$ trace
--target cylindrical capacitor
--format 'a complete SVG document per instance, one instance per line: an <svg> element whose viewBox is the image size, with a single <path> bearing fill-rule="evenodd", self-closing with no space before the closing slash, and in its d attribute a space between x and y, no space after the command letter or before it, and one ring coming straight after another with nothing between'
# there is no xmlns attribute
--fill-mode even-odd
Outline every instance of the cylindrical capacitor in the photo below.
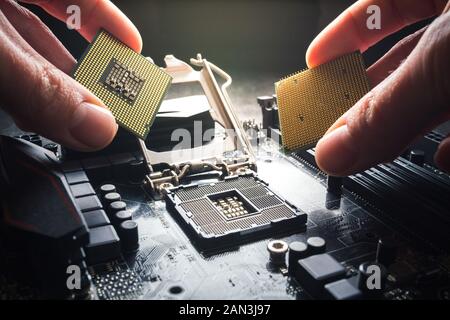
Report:
<svg viewBox="0 0 450 320"><path fill-rule="evenodd" d="M326 249L326 242L323 238L319 237L311 237L307 239L308 255L313 255L325 253Z"/></svg>
<svg viewBox="0 0 450 320"><path fill-rule="evenodd" d="M358 287L361 291L370 296L376 296L382 293L382 292L385 287L387 276L386 268L383 265L376 262L367 262L359 265L358 275L357 279Z"/></svg>
<svg viewBox="0 0 450 320"><path fill-rule="evenodd" d="M108 210L110 204L117 201L121 201L121 195L116 192L112 192L104 195L102 199L103 205L106 210Z"/></svg>
<svg viewBox="0 0 450 320"><path fill-rule="evenodd" d="M132 214L130 210L119 210L121 211L117 211L112 217L112 221L115 226L117 225L117 226L121 224L123 222L128 220L132 220Z"/></svg>
<svg viewBox="0 0 450 320"><path fill-rule="evenodd" d="M332 176L328 175L327 178L327 191L338 194L340 194L342 191L343 178L341 177Z"/></svg>
<svg viewBox="0 0 450 320"><path fill-rule="evenodd" d="M100 186L99 191L102 197L109 193L114 193L116 192L116 188L115 185L111 184L105 184Z"/></svg>
<svg viewBox="0 0 450 320"><path fill-rule="evenodd" d="M122 201L115 201L111 203L110 202L108 209L107 207L107 212L109 216L110 216L112 220L114 216L117 212L121 211L126 210L126 203Z"/></svg>
<svg viewBox="0 0 450 320"><path fill-rule="evenodd" d="M118 232L120 239L123 251L128 252L133 251L138 249L139 245L139 241L138 226L136 222L132 220L126 220L120 224Z"/></svg>
<svg viewBox="0 0 450 320"><path fill-rule="evenodd" d="M295 272L297 268L298 264L298 260L305 259L308 255L307 250L307 246L304 242L298 241L294 241L289 244L288 263L288 267L289 271L291 274Z"/></svg>
<svg viewBox="0 0 450 320"><path fill-rule="evenodd" d="M383 238L385 239L379 239L377 246L376 259L377 262L384 265L385 267L389 267L395 261L397 254L397 246L395 242L391 240L393 239Z"/></svg>

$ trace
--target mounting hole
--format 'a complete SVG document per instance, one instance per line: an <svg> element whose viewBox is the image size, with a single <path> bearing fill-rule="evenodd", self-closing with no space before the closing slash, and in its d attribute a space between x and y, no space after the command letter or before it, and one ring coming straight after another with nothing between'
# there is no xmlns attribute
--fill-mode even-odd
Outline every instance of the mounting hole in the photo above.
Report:
<svg viewBox="0 0 450 320"><path fill-rule="evenodd" d="M173 286L169 288L169 292L172 294L177 295L177 294L181 294L184 290L181 286Z"/></svg>

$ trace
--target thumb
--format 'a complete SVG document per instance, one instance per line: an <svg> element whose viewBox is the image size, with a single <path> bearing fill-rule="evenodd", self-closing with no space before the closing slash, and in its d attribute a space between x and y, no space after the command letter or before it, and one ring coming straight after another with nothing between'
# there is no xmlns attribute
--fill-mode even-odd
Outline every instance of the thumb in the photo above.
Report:
<svg viewBox="0 0 450 320"><path fill-rule="evenodd" d="M317 144L316 153L316 160L320 168L332 175L342 176L359 172L379 163L392 160L397 156L420 135L450 118L450 79L448 73L450 66L450 12L438 18L432 23L406 61L393 73L364 97L340 118Z"/></svg>
<svg viewBox="0 0 450 320"><path fill-rule="evenodd" d="M28 45L9 23L0 11L0 69L0 90L1 102L5 109L24 130L32 131L71 148L84 151L93 151L106 146L111 142L117 130L117 125L111 112L103 105L101 101L86 89L47 61Z"/></svg>

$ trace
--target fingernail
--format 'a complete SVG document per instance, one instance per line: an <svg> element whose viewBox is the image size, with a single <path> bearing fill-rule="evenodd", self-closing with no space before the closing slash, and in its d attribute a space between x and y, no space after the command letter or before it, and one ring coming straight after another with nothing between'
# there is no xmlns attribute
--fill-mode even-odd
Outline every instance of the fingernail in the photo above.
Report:
<svg viewBox="0 0 450 320"><path fill-rule="evenodd" d="M320 168L330 174L339 176L346 175L349 171L350 173L358 160L358 154L355 148L351 143L351 138L346 125L339 127L324 136L318 143L316 149L316 159Z"/></svg>
<svg viewBox="0 0 450 320"><path fill-rule="evenodd" d="M87 148L89 149L96 150L107 146L113 139L118 127L112 114L108 109L89 103L82 103L73 114L69 128L70 133L72 137Z"/></svg>

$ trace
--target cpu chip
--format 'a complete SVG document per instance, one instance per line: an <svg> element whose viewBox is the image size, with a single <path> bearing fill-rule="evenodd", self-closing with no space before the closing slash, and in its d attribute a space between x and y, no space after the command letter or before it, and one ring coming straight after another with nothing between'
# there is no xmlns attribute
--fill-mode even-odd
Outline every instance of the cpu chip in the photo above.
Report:
<svg viewBox="0 0 450 320"><path fill-rule="evenodd" d="M310 147L317 143L331 125L370 90L363 60L360 52L354 52L317 67L299 72L275 83L283 147L288 151L298 150Z"/></svg>
<svg viewBox="0 0 450 320"><path fill-rule="evenodd" d="M101 99L110 110L120 125L140 138L145 139L148 133L172 80L171 76L152 63L143 56L137 53L107 32L103 30L98 34L76 66L73 75L74 79L83 85Z"/></svg>

